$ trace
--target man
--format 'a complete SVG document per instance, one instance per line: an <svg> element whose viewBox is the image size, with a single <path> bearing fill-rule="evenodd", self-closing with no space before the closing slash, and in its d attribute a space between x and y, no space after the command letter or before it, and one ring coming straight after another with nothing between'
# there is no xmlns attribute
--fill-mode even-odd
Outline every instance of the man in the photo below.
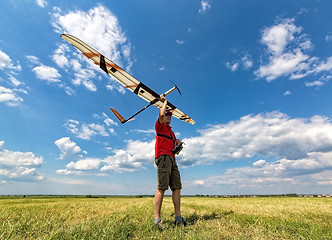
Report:
<svg viewBox="0 0 332 240"><path fill-rule="evenodd" d="M162 224L160 212L161 212L161 208L165 191L170 187L172 191L172 198L174 206L175 214L175 225L187 225L181 215L180 206L180 192L182 188L181 180L179 171L176 163L175 156L173 152L173 148L181 143L181 141L175 137L174 133L170 127L172 112L166 112L167 103L167 99L161 94L161 101L165 102L160 110L159 117L155 125L156 134L155 157L155 163L157 166L158 183L158 187L155 194L155 224L160 225Z"/></svg>

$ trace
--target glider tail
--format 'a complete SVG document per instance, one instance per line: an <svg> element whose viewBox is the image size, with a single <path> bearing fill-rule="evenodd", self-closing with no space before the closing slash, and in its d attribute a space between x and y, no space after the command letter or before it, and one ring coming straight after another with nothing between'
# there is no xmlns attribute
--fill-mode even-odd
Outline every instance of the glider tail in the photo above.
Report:
<svg viewBox="0 0 332 240"><path fill-rule="evenodd" d="M121 123L125 123L126 121L123 117L123 116L118 113L115 109L111 108L110 109L117 118Z"/></svg>

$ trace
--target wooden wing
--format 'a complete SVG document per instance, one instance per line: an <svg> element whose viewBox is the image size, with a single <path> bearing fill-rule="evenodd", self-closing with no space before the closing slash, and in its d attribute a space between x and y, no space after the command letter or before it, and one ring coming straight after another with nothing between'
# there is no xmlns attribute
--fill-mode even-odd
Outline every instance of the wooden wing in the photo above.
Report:
<svg viewBox="0 0 332 240"><path fill-rule="evenodd" d="M150 103L155 102L153 105L161 109L163 102L159 100L157 101L155 100L160 98L160 95L155 92L132 76L120 67L111 61L103 55L79 39L71 35L67 34L62 34L61 37L83 53L82 54L92 61L108 74L112 76L121 84L126 88L133 92L145 100ZM189 123L195 124L195 121L181 111L168 101L167 110L172 111L174 117Z"/></svg>

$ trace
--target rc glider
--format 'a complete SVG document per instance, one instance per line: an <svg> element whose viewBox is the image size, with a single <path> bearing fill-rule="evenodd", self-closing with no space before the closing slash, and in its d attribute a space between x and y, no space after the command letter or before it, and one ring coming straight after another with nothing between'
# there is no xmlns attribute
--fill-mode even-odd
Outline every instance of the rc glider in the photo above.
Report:
<svg viewBox="0 0 332 240"><path fill-rule="evenodd" d="M149 104L130 117L126 119L119 114L114 108L109 108L118 119L121 123L125 123L130 120L131 120L137 115L149 107L153 105L157 107L157 108L161 108L163 104L159 94L158 94L132 76L127 72L100 53L79 39L71 35L67 34L62 34L61 37L83 53L82 54L92 61L108 74L114 77L120 84L145 100L150 103ZM195 121L172 104L169 102L167 102L167 111L171 111L173 116L188 123L195 124ZM177 85L163 94L165 96L167 95L176 89L178 90Z"/></svg>

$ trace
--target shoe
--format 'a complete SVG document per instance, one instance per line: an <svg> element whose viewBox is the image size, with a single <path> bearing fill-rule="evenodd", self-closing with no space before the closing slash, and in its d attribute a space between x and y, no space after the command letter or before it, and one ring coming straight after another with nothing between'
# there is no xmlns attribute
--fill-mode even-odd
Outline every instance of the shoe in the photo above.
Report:
<svg viewBox="0 0 332 240"><path fill-rule="evenodd" d="M158 227L162 229L165 227L162 221L163 220L158 221L160 222L154 223L154 226Z"/></svg>
<svg viewBox="0 0 332 240"><path fill-rule="evenodd" d="M181 225L185 227L186 225L187 227L187 223L184 219L183 217L181 221L177 221L175 220L174 224L177 226L181 226Z"/></svg>

